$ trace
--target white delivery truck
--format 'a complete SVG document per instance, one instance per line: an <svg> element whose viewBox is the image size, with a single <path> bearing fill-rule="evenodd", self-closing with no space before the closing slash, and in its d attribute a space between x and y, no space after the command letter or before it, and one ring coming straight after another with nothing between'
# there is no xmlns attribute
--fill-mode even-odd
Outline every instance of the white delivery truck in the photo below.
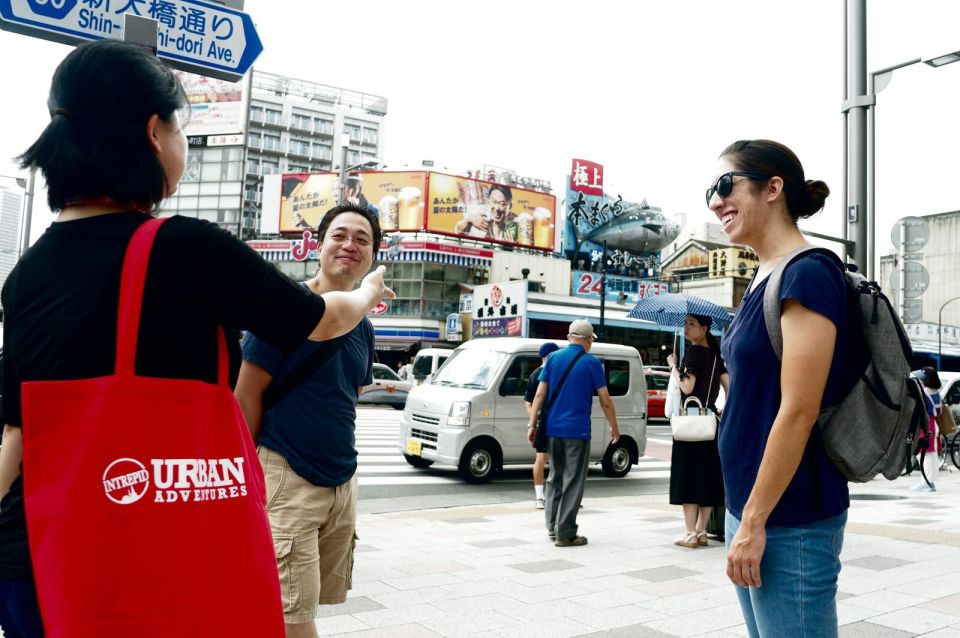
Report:
<svg viewBox="0 0 960 638"><path fill-rule="evenodd" d="M529 376L541 362L537 350L547 340L510 337L474 339L459 346L434 377L431 384L415 387L409 394L402 417L398 445L408 463L417 468L425 468L435 463L456 466L467 482L487 482L505 464L533 464L535 453L527 439L528 416L523 399ZM635 348L615 344L595 343L590 353L601 361L605 370L607 386L615 407L621 436L617 444L610 445L610 430L597 398L593 399L592 420L591 463L600 463L606 476L623 477L646 451L647 397L644 372L639 354Z"/></svg>

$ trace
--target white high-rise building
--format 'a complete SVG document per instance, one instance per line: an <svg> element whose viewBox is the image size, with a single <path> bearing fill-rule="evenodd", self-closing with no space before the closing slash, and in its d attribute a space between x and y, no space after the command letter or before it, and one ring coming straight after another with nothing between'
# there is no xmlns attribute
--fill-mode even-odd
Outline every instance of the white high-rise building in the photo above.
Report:
<svg viewBox="0 0 960 638"><path fill-rule="evenodd" d="M19 258L19 238L23 200L23 191L18 188L10 188L0 185L0 287L3 284Z"/></svg>

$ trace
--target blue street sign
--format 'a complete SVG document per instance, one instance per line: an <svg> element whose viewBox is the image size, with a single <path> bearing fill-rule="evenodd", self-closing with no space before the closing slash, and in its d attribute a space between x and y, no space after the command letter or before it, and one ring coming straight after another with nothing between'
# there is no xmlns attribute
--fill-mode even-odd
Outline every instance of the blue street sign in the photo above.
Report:
<svg viewBox="0 0 960 638"><path fill-rule="evenodd" d="M125 15L155 20L157 24L157 55L177 67L191 72L235 81L242 77L262 51L263 47L249 15L231 8L196 0L0 0L0 28L36 37L72 44L88 40L109 39L124 40Z"/></svg>

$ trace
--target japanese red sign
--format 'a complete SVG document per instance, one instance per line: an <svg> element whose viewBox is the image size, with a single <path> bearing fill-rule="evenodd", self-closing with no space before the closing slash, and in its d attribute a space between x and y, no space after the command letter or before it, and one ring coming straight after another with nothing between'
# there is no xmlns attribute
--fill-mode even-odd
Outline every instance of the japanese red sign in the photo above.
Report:
<svg viewBox="0 0 960 638"><path fill-rule="evenodd" d="M573 159L572 162L570 176L570 189L577 192L581 192L585 194L601 196L604 194L603 183L603 166L597 163L580 159Z"/></svg>

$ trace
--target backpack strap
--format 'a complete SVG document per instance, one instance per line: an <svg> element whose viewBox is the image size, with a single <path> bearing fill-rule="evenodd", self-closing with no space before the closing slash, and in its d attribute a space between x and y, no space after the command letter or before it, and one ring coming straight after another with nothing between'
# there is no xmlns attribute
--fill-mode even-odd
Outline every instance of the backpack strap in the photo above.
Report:
<svg viewBox="0 0 960 638"><path fill-rule="evenodd" d="M558 383L556 390L549 396L546 404L542 409L543 414L547 414L558 396L569 374L580 358L586 354L585 350L577 353L562 376Z"/></svg>
<svg viewBox="0 0 960 638"><path fill-rule="evenodd" d="M810 253L825 254L835 259L842 272L844 268L843 264L835 254L827 249L809 244L805 244L784 256L781 262L768 277L763 299L763 306L764 318L771 344L778 360L782 360L783 344L783 336L780 318L781 318L780 290L783 273L794 262L803 256Z"/></svg>

